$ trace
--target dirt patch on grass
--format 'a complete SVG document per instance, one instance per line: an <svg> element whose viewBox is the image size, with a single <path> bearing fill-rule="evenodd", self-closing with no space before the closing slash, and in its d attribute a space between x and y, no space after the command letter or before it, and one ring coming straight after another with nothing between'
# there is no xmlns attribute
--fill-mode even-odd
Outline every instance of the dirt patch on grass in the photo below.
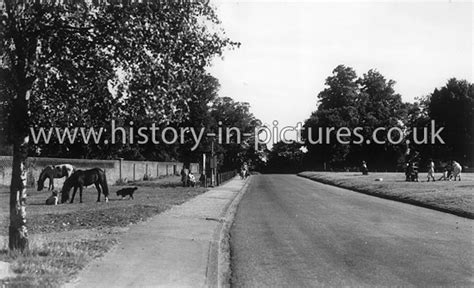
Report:
<svg viewBox="0 0 474 288"><path fill-rule="evenodd" d="M372 173L367 176L363 176L359 173L313 172L303 172L298 174L299 176L327 184L336 186L379 197L398 201L446 212L467 218L474 219L473 193L474 181L474 175L469 173L462 174L463 181L409 182L405 182L405 175L402 173ZM424 174L420 172L420 180ZM381 177L382 181L375 181Z"/></svg>
<svg viewBox="0 0 474 288"><path fill-rule="evenodd" d="M84 190L83 197L83 203L79 203L78 194L73 204L62 204L55 206L47 206L43 203L51 193L46 191L39 192L29 189L27 213L27 225L30 236L30 249L27 254L22 255L8 251L8 206L9 192L8 187L0 187L0 249L0 261L5 261L11 263L12 271L18 275L14 278L0 280L0 286L15 287L58 287L71 279L92 260L103 255L118 243L120 234L124 232L130 224L134 224L147 219L168 209L174 205L178 205L206 191L205 188L180 187L178 178L173 178L131 183L125 186L109 186L110 194L110 202L96 202L97 192L95 188L91 187ZM138 187L133 199L122 199L114 193L121 188L133 186Z"/></svg>
<svg viewBox="0 0 474 288"><path fill-rule="evenodd" d="M37 217L30 220L29 225L30 229L36 233L42 233L68 231L78 229L89 229L94 228L119 226L122 227L142 221L167 209L166 205L158 206L151 206L136 204L131 206L121 207L116 207L105 209L77 211L61 214L48 214Z"/></svg>

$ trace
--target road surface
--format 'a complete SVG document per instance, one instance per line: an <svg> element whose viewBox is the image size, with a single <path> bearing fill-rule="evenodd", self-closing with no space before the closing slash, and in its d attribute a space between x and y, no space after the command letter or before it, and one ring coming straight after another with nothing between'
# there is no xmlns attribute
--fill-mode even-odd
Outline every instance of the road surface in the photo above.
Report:
<svg viewBox="0 0 474 288"><path fill-rule="evenodd" d="M241 202L231 232L232 264L232 287L297 287L394 285L411 286L473 286L473 220L393 201L378 198L322 184L292 175L254 175L247 192Z"/></svg>

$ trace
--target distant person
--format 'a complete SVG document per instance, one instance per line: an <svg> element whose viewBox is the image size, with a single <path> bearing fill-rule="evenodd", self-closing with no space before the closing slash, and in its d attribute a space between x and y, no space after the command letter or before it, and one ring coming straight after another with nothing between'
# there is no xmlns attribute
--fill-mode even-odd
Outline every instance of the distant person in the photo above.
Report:
<svg viewBox="0 0 474 288"><path fill-rule="evenodd" d="M448 179L448 168L445 166L443 169L443 173L441 177L437 180L440 181L447 181Z"/></svg>
<svg viewBox="0 0 474 288"><path fill-rule="evenodd" d="M434 163L432 159L429 160L428 169L427 182L429 182L431 177L433 182L435 181L434 174L435 172L434 167L435 167Z"/></svg>
<svg viewBox="0 0 474 288"><path fill-rule="evenodd" d="M240 175L241 179L246 179L249 175L248 166L246 162L245 161L241 167Z"/></svg>
<svg viewBox="0 0 474 288"><path fill-rule="evenodd" d="M188 187L189 185L189 178L190 170L187 168L183 167L180 174L181 176L181 180L183 187Z"/></svg>
<svg viewBox="0 0 474 288"><path fill-rule="evenodd" d="M459 163L453 160L452 163L452 173L451 177L452 176L455 182L458 177L459 177L459 181L461 181L461 177L462 167Z"/></svg>
<svg viewBox="0 0 474 288"><path fill-rule="evenodd" d="M200 176L199 181L200 182L198 182L200 186L202 186L206 187L206 176L203 172Z"/></svg>
<svg viewBox="0 0 474 288"><path fill-rule="evenodd" d="M361 171L363 175L368 175L368 169L367 165L365 161L362 161L361 167Z"/></svg>
<svg viewBox="0 0 474 288"><path fill-rule="evenodd" d="M449 162L446 166L447 173L446 174L446 180L449 181L451 180L453 171L453 167L452 162Z"/></svg>
<svg viewBox="0 0 474 288"><path fill-rule="evenodd" d="M194 175L190 172L188 175L188 178L189 184L191 187L195 187L196 183L196 179Z"/></svg>
<svg viewBox="0 0 474 288"><path fill-rule="evenodd" d="M411 181L416 182L418 182L418 167L416 162L412 162L411 165Z"/></svg>
<svg viewBox="0 0 474 288"><path fill-rule="evenodd" d="M406 171L406 181L411 182L418 182L418 168L416 162L412 161L413 162L407 162Z"/></svg>
<svg viewBox="0 0 474 288"><path fill-rule="evenodd" d="M405 170L406 180L407 182L411 181L411 166L409 162L406 162L405 166Z"/></svg>

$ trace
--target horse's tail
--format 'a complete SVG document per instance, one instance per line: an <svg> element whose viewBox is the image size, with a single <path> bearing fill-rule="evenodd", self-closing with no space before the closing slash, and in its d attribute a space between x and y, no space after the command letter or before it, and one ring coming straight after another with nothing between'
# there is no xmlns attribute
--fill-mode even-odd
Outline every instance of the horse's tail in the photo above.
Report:
<svg viewBox="0 0 474 288"><path fill-rule="evenodd" d="M106 174L105 171L102 170L102 174L103 176L101 180L102 183L101 184L103 190L103 194L107 197L108 197L109 193L107 182Z"/></svg>

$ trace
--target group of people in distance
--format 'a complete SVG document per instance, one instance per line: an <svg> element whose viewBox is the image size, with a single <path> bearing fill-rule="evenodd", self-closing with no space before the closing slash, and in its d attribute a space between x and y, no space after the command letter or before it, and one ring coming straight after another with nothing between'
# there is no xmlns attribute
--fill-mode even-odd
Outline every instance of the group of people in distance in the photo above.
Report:
<svg viewBox="0 0 474 288"><path fill-rule="evenodd" d="M454 180L455 182L458 178L458 180L461 181L461 177L462 167L459 163L453 160L452 162L444 166L442 176L437 180L439 181L443 181L441 180L447 181ZM435 176L434 178L435 169L434 171L435 166L433 161L431 158L428 167L428 183L430 180L435 181Z"/></svg>
<svg viewBox="0 0 474 288"><path fill-rule="evenodd" d="M205 176L206 175L202 174L198 181L196 178L190 170L189 168L185 167L183 167L180 173L181 177L181 181L183 185L183 187L189 187L189 186L193 187L203 185L205 184ZM244 161L240 168L239 174L240 174L241 179L245 179L249 177L250 176L248 163Z"/></svg>
<svg viewBox="0 0 474 288"><path fill-rule="evenodd" d="M180 173L181 177L181 181L183 185L183 187L190 187L188 186L194 187L199 184L196 179L196 178L190 170L191 169L187 168L183 167ZM201 179L200 180L201 182Z"/></svg>
<svg viewBox="0 0 474 288"><path fill-rule="evenodd" d="M461 181L462 166L457 162L453 160L443 166L443 172L442 176L437 181L446 181L457 180ZM418 166L416 161L408 161L405 165L405 174L407 182L418 182ZM427 178L427 182L436 181L435 176L435 165L432 159L429 159ZM368 170L366 162L362 161L360 168L363 175L368 175Z"/></svg>
<svg viewBox="0 0 474 288"><path fill-rule="evenodd" d="M442 176L437 181L446 181L457 180L461 181L462 166L457 162L453 160L449 163L443 166L443 172ZM406 181L413 181L418 182L418 168L416 162L412 162L407 162L405 169ZM432 159L429 159L428 168L427 178L427 182L436 181L435 176L435 165Z"/></svg>

